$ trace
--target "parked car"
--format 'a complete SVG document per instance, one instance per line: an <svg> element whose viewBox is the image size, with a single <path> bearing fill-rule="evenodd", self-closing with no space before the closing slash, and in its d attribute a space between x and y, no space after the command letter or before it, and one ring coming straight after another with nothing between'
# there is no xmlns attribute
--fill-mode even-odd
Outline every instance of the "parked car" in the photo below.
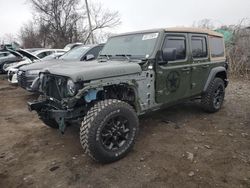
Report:
<svg viewBox="0 0 250 188"><path fill-rule="evenodd" d="M68 44L63 48L68 51L76 47L83 45L84 44L79 42L77 43L72 43Z"/></svg>
<svg viewBox="0 0 250 188"><path fill-rule="evenodd" d="M0 46L0 50L4 50L9 49L14 50L21 47L20 46L18 43L14 42L13 42L9 44L1 44Z"/></svg>
<svg viewBox="0 0 250 188"><path fill-rule="evenodd" d="M36 51L46 49L44 48L29 48L25 49L25 50L31 53L34 53Z"/></svg>
<svg viewBox="0 0 250 188"><path fill-rule="evenodd" d="M16 51L20 53L25 57L28 57L28 59L21 62L17 62L5 64L3 67L3 70L6 72L8 72L9 69L12 68L20 67L26 64L29 64L35 62L34 59L39 60L40 60L52 54L57 53L65 53L66 51L62 49L45 49L39 50L32 52L32 53L28 51L23 49L20 49ZM31 61L28 60L31 59Z"/></svg>
<svg viewBox="0 0 250 188"><path fill-rule="evenodd" d="M67 51L66 50L64 51L56 52L41 59L42 61L46 61L50 60L57 59L66 53Z"/></svg>
<svg viewBox="0 0 250 188"><path fill-rule="evenodd" d="M7 72L3 70L3 66L6 64L8 64L21 61L25 59L24 58L21 54L16 51L8 49L9 52L11 52L11 54L7 56L0 58L0 73L5 73Z"/></svg>
<svg viewBox="0 0 250 188"><path fill-rule="evenodd" d="M8 72L10 68L18 68L24 65L29 64L33 62L38 61L41 59L35 55L34 54L27 51L23 49L19 49L15 51L11 51L9 52L13 54L14 55L16 53L21 54L22 58L22 60L18 62L7 63L3 65L3 70L6 72Z"/></svg>
<svg viewBox="0 0 250 188"><path fill-rule="evenodd" d="M39 50L32 53L33 54L41 59L52 54L57 53L64 53L67 51L63 49L41 49L43 50Z"/></svg>
<svg viewBox="0 0 250 188"><path fill-rule="evenodd" d="M114 162L124 157L132 148L139 131L139 121L138 116L168 106L199 97L204 110L210 112L216 112L221 109L224 100L225 90L228 84L224 41L222 35L213 31L194 28L169 28L134 32L111 37L101 51L99 61L95 61L83 63L76 62L52 66L41 72L36 82L40 87L42 95L38 100L28 103L29 109L37 111L40 119L48 126L64 132L67 123L79 122L80 128L80 141L84 151L96 161L104 163Z"/></svg>
<svg viewBox="0 0 250 188"><path fill-rule="evenodd" d="M0 58L5 57L11 54L9 53L11 52L6 51L0 51Z"/></svg>
<svg viewBox="0 0 250 188"><path fill-rule="evenodd" d="M87 61L92 60L97 58L99 53L102 49L104 45L105 44L99 44L97 45L85 45L79 46L69 51L57 59L54 60L37 62L36 63L21 67L19 70L18 75L18 84L23 88L29 91L36 91L31 88L31 86L33 82L38 76L40 71L45 68L58 64L60 64L66 62L71 63L77 61Z"/></svg>
<svg viewBox="0 0 250 188"><path fill-rule="evenodd" d="M22 49L19 49L18 52L19 53L24 57L25 57L24 60L10 64L7 65L11 65L6 68L3 69L8 72L7 73L8 81L13 84L19 83L18 82L17 77L17 73L20 67L24 66L25 65L33 63L37 61L41 61L41 59L34 55Z"/></svg>

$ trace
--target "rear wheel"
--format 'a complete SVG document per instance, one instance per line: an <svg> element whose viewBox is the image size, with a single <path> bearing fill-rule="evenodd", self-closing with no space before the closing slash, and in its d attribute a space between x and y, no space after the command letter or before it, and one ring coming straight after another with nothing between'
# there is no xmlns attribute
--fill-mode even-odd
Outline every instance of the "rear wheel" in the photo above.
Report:
<svg viewBox="0 0 250 188"><path fill-rule="evenodd" d="M100 101L95 104L88 112L83 121L80 130L80 141L85 153L87 153L95 160L102 163L108 163L116 161L124 157L132 148L134 144L138 129L139 124L137 115L132 107L128 104L124 102L118 100L112 99Z"/></svg>
<svg viewBox="0 0 250 188"><path fill-rule="evenodd" d="M225 92L225 86L224 81L220 78L215 78L209 85L207 90L203 96L202 97L201 103L204 110L208 112L217 112L222 106L224 100Z"/></svg>

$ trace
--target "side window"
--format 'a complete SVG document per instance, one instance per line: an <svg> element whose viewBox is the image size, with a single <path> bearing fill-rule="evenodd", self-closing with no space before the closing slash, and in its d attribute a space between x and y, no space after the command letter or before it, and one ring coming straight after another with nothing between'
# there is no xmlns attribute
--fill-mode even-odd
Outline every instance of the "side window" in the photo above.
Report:
<svg viewBox="0 0 250 188"><path fill-rule="evenodd" d="M85 55L93 54L91 55L94 55L95 59L98 57L100 50L101 52L102 47L101 46L97 46L93 48Z"/></svg>
<svg viewBox="0 0 250 188"><path fill-rule="evenodd" d="M54 51L47 51L46 56L50 55L56 52Z"/></svg>
<svg viewBox="0 0 250 188"><path fill-rule="evenodd" d="M175 48L177 53L176 56L176 60L182 60L186 59L186 38L181 36L167 36L165 39L163 47L163 49L166 48Z"/></svg>
<svg viewBox="0 0 250 188"><path fill-rule="evenodd" d="M43 52L37 55L39 58L43 58L52 54L56 52L54 51L47 51Z"/></svg>
<svg viewBox="0 0 250 188"><path fill-rule="evenodd" d="M208 54L207 49L207 45L206 38L204 37L196 36L192 36L191 40L192 52L192 57L195 58L203 58L207 57Z"/></svg>
<svg viewBox="0 0 250 188"><path fill-rule="evenodd" d="M37 57L42 58L46 56L46 52L42 52L43 53L39 53L37 56Z"/></svg>
<svg viewBox="0 0 250 188"><path fill-rule="evenodd" d="M218 57L224 57L225 55L224 49L224 45L223 38L219 37L210 37L209 40L210 47L211 53L211 57L215 58Z"/></svg>

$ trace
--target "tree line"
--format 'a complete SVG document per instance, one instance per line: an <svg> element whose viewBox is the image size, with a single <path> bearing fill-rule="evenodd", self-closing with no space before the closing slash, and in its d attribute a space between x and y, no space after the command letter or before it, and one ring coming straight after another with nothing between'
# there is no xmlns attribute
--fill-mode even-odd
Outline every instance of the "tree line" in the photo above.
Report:
<svg viewBox="0 0 250 188"><path fill-rule="evenodd" d="M22 26L19 36L22 42L22 46L26 48L37 47L42 47L63 48L66 44L76 42L81 42L85 44L90 43L90 37L92 32L93 34L95 43L102 42L104 38L106 38L111 34L103 30L108 29L118 26L121 22L119 14L117 11L111 11L107 9L103 8L102 4L89 4L90 15L92 24L92 29L90 32L88 21L86 5L82 5L80 0L28 0L33 10L33 19L27 23Z"/></svg>

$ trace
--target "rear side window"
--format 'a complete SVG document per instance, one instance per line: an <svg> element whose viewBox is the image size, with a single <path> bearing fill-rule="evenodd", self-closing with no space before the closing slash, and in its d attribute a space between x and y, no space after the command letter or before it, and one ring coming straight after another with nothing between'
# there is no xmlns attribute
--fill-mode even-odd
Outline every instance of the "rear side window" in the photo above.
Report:
<svg viewBox="0 0 250 188"><path fill-rule="evenodd" d="M37 57L42 58L46 56L46 52L42 52L42 53L37 54Z"/></svg>
<svg viewBox="0 0 250 188"><path fill-rule="evenodd" d="M193 59L194 58L203 58L207 57L208 53L207 50L207 46L206 37L198 36L193 36L191 40L192 52Z"/></svg>
<svg viewBox="0 0 250 188"><path fill-rule="evenodd" d="M185 37L177 36L179 37L171 36L167 36L164 42L163 48L175 48L177 53L176 56L176 60L182 60L186 59L186 39Z"/></svg>
<svg viewBox="0 0 250 188"><path fill-rule="evenodd" d="M47 51L37 54L37 57L42 58L43 58L53 53L53 51Z"/></svg>
<svg viewBox="0 0 250 188"><path fill-rule="evenodd" d="M224 45L223 38L219 37L211 37L210 36L209 41L211 52L211 57L215 58L218 57L224 57L225 54L224 49Z"/></svg>

